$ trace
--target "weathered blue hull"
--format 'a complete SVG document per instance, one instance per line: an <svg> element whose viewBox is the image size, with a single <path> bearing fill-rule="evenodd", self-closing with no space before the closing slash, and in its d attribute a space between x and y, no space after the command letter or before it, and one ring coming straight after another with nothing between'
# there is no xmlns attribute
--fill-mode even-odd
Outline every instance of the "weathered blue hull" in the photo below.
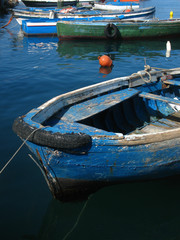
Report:
<svg viewBox="0 0 180 240"><path fill-rule="evenodd" d="M171 176L180 173L180 138L157 144L148 144L140 146L131 146L127 147L121 146L101 146L93 145L87 155L74 155L63 152L56 152L55 150L37 146L29 142L27 143L36 156L42 158L43 164L52 175L51 169L53 169L54 177L67 179L70 178L76 180L80 180L112 182L116 182L136 180L146 180Z"/></svg>
<svg viewBox="0 0 180 240"><path fill-rule="evenodd" d="M104 146L101 147L93 146L87 155L73 155L63 152L58 152L52 149L41 147L29 142L27 144L31 151L35 154L38 159L50 188L51 191L55 198L64 201L85 198L100 188L111 185L133 181L142 181L151 180L175 176L180 174L180 138L170 141L166 141L161 144L149 144L141 146L122 147Z"/></svg>
<svg viewBox="0 0 180 240"><path fill-rule="evenodd" d="M60 200L65 198L74 196L74 190L79 196L89 194L101 187L122 182L148 180L173 176L180 173L180 70L175 70L171 71L172 75L166 75L166 73L152 70L138 73L124 78L115 79L91 86L58 96L36 109L34 109L24 116L19 118L14 122L13 129L21 138L27 140L27 145L36 156L53 195ZM175 80L171 78L175 75Z"/></svg>

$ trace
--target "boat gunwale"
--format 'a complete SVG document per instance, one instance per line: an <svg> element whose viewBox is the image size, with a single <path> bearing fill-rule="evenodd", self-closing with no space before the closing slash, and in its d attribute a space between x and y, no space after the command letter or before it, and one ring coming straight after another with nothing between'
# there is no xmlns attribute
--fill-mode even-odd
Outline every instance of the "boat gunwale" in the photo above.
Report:
<svg viewBox="0 0 180 240"><path fill-rule="evenodd" d="M47 119L42 120L38 120L36 117L44 110L48 108L53 104L59 104L59 102L63 102L64 103L62 107L66 107L71 104L74 103L77 103L79 99L79 96L81 97L81 101L88 99L86 98L94 97L100 94L113 90L115 90L119 88L128 83L129 87L134 87L133 84L133 79L137 78L142 80L139 74L140 74L144 77L145 77L147 73L143 70L138 72L137 75L135 74L123 77L116 78L105 81L87 86L65 93L59 95L53 98L41 105L37 108L37 113L31 118L39 122L43 122ZM152 71L151 74L155 75L159 73L160 74L162 73L159 71ZM70 98L71 102L65 102L63 101L68 100L69 97ZM46 118L48 118L52 116L56 111L53 111L55 112ZM75 102L74 102L74 98L78 98ZM125 82L122 86L121 82ZM93 88L95 90L92 95ZM82 97L82 92L84 96L84 98L82 98ZM141 85L140 82L137 86ZM107 88L102 88L105 87ZM74 97L73 99L71 98ZM58 110L60 109L59 107Z"/></svg>
<svg viewBox="0 0 180 240"><path fill-rule="evenodd" d="M63 101L68 99L69 97L71 100L72 96L78 98L79 94L82 98L82 93L84 94L84 98L80 100L84 100L88 98L93 97L99 94L106 93L104 92L115 90L122 86L121 83L123 82L126 84L125 82L128 81L128 84L130 88L132 87L136 87L142 84L143 83L138 83L138 80L142 80L143 82L142 77L148 76L146 71L142 70L128 76L121 77L112 79L98 83L97 83L77 89L66 93L61 94L55 97L54 97L41 105L37 108L37 113L31 118L40 122L44 122L46 120L40 120L36 119L37 115L41 113L44 110L50 107L54 103L59 104L60 101ZM152 76L153 74L156 78L160 77L163 72L172 72L170 73L176 75L180 74L180 68L165 69L161 70L156 70L152 67L150 72L147 72ZM63 102L64 103L63 107L65 107L69 105L73 103L78 103L76 102L78 101L74 102L74 98L72 102L67 103ZM137 79L137 85L134 85L133 80ZM91 92L94 88L95 90L93 93ZM51 115L46 118L52 117L52 113ZM90 93L87 95L88 91ZM107 88L102 88L105 87Z"/></svg>
<svg viewBox="0 0 180 240"><path fill-rule="evenodd" d="M146 25L148 26L163 24L161 25L165 26L165 24L179 24L180 22L180 18L175 18L177 19L162 19L164 20L156 19L152 20L150 19L142 20L124 19L124 22L123 19L118 21L116 20L103 20L85 21L67 21L61 20L57 21L57 24L64 24L81 25L92 25L93 22L93 26L100 26L98 25L107 26L105 25L111 22L117 26L137 26L142 26Z"/></svg>

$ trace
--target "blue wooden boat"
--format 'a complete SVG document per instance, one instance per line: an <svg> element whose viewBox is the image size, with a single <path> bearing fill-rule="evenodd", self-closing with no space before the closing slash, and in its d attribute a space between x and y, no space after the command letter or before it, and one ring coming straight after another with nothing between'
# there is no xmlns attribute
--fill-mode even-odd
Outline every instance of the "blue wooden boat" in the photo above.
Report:
<svg viewBox="0 0 180 240"><path fill-rule="evenodd" d="M67 200L73 197L79 197L86 196L102 187L107 185L131 181L148 180L173 176L180 173L180 68L165 70L150 68L128 76L114 79L89 86L67 93L57 96L15 120L13 126L14 131L27 145L33 153L37 156L38 162L43 172L53 196L60 200Z"/></svg>
<svg viewBox="0 0 180 240"><path fill-rule="evenodd" d="M22 20L22 24L21 28L24 34L24 35L29 36L41 36L39 35L52 36L50 35L56 36L57 34L56 23L57 25L57 19L34 19L30 20Z"/></svg>
<svg viewBox="0 0 180 240"><path fill-rule="evenodd" d="M58 21L71 21L75 22L76 20L81 21L86 21L90 22L95 21L114 21L118 22L119 21L134 20L147 19L152 17L155 11L155 7L149 7L151 8L146 8L139 11L129 12L125 14L123 13L116 13L108 12L110 13L99 11L95 11L91 10L82 12L71 13L65 14L57 14L55 15L59 17L57 18L51 18L53 19L45 18L36 18L30 19L16 18L16 19L21 26L23 31L25 35L29 36L42 35L57 35L57 32L56 25Z"/></svg>
<svg viewBox="0 0 180 240"><path fill-rule="evenodd" d="M117 11L111 12L113 11L105 11L89 9L82 7L68 7L63 9L51 8L46 9L40 8L28 8L12 9L13 16L17 19L18 22L21 26L21 20L24 19L37 19L41 18L52 19L66 20L64 19L78 20L82 18L87 18L84 20L89 20L89 21L93 20L93 16L94 17L98 18L99 16L99 20L116 18L117 19L132 19L139 20L151 18L154 16L155 11L155 7L150 7L133 10L129 12Z"/></svg>

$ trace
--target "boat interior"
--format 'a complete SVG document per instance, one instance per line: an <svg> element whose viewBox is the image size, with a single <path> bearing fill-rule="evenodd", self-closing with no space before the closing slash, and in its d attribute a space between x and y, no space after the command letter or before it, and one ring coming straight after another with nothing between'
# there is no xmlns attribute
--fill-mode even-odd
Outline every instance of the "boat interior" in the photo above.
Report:
<svg viewBox="0 0 180 240"><path fill-rule="evenodd" d="M62 120L66 122L77 122L84 125L103 130L110 132L126 134L139 134L159 132L176 128L180 128L180 77L172 81L166 81L162 86L162 83L156 84L158 83L147 84L148 87L127 88L123 89L86 100L78 103L67 108L62 109L47 121L44 125L55 126L60 121Z"/></svg>

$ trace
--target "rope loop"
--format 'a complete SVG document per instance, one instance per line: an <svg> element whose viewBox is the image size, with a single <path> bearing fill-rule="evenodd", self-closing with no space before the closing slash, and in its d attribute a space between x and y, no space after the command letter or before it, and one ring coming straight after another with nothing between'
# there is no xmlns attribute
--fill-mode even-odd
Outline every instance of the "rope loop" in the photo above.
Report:
<svg viewBox="0 0 180 240"><path fill-rule="evenodd" d="M150 83L152 79L152 77L149 71L151 70L151 67L148 65L143 66L145 67L144 71L149 77L149 79L147 80L144 78L141 72L133 73L131 76L131 77L136 76L140 76L142 80L146 83Z"/></svg>

